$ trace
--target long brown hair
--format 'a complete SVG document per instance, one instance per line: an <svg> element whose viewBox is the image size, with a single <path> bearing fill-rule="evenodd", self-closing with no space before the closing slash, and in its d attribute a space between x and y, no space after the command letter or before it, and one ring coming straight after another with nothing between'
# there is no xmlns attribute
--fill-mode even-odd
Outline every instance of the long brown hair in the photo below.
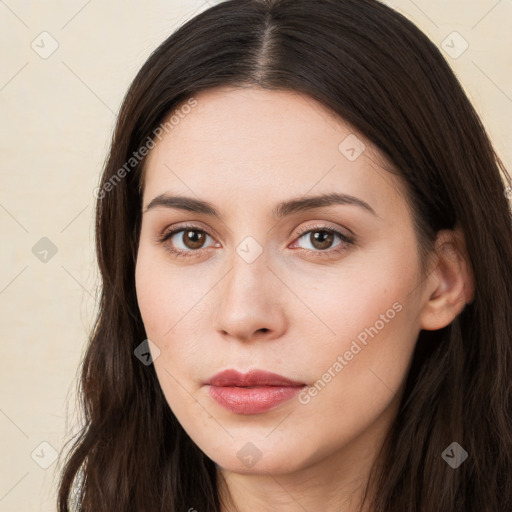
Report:
<svg viewBox="0 0 512 512"><path fill-rule="evenodd" d="M83 362L79 387L84 423L69 452L62 471L58 499L58 512L79 511L220 511L215 465L189 438L170 409L161 390L153 365L142 365L133 352L146 337L136 298L134 277L141 218L141 173L145 159L130 160L139 149L155 138L159 127L174 109L199 91L219 86L254 86L303 92L327 106L367 137L394 165L407 184L421 251L429 252L438 230L460 228L464 235L475 285L475 299L444 329L420 332L398 415L375 467L373 512L511 511L512 503L512 221L504 184L512 184L464 90L436 46L408 19L375 0L228 0L212 7L185 23L154 51L135 78L123 102L97 196L96 223L97 258L102 280L100 307ZM455 469L443 461L442 452L455 440L468 452L468 459Z"/></svg>

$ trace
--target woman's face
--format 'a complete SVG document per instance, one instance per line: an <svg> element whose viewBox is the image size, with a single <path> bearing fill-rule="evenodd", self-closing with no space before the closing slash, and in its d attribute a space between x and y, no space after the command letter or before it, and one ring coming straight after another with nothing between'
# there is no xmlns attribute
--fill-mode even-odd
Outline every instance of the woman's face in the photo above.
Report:
<svg viewBox="0 0 512 512"><path fill-rule="evenodd" d="M417 241L400 179L380 167L384 161L371 144L312 98L298 93L251 88L220 88L199 93L193 107L184 109L149 154L146 164L142 225L136 271L137 297L160 384L172 411L194 442L221 467L237 473L289 473L337 456L352 461L369 456L393 420L421 323L422 289ZM256 370L274 373L291 382L255 374L254 380L244 380L244 374ZM231 368L243 375L236 381L230 373L208 385L213 376ZM309 198L339 194L336 201Z"/></svg>

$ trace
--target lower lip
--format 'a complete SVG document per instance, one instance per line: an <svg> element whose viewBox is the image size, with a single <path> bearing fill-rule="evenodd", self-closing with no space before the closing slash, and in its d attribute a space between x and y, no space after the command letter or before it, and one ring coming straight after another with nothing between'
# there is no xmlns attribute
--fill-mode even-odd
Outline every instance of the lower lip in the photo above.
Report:
<svg viewBox="0 0 512 512"><path fill-rule="evenodd" d="M273 408L284 402L289 400L299 393L305 386L267 386L246 388L242 387L213 386L209 385L209 391L212 398L225 408L237 414L255 414L264 412Z"/></svg>

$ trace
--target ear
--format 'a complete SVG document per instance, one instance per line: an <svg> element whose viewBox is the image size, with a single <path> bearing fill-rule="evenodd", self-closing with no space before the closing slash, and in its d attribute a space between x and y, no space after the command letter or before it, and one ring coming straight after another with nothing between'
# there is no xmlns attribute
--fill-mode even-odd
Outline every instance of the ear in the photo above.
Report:
<svg viewBox="0 0 512 512"><path fill-rule="evenodd" d="M458 316L465 306L474 299L474 279L462 232L457 228L453 230L443 230L438 233L435 245L435 264L427 279L424 302L420 316L421 328L427 330L438 330L448 325Z"/></svg>

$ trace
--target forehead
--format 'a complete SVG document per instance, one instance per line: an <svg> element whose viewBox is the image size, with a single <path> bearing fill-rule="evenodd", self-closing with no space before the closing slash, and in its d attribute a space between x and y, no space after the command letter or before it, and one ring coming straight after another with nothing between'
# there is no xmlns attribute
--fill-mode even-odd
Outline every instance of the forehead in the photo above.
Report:
<svg viewBox="0 0 512 512"><path fill-rule="evenodd" d="M168 118L173 118L173 128L164 138L159 148L171 151L184 144L190 146L195 145L198 150L195 156L220 156L244 154L246 159L261 161L265 159L264 148L272 157L281 156L289 159L292 154L305 156L309 155L309 159L329 148L337 155L339 151L337 142L341 142L345 137L356 132L346 122L323 105L312 98L296 91L270 90L257 87L229 87L225 86L200 92L194 96L196 105L186 110L182 104L177 106ZM309 142L301 147L297 142ZM364 138L359 133L357 138Z"/></svg>
<svg viewBox="0 0 512 512"><path fill-rule="evenodd" d="M336 191L365 196L365 200L380 203L391 200L403 192L399 181L385 169L391 167L381 153L365 138L341 118L313 98L295 91L270 90L257 87L221 87L194 94L195 103L193 107L184 109L179 104L169 117L173 116L173 128L164 135L147 157L145 164L145 204L154 196L170 190L181 193L192 193L213 200L219 194L235 197L269 197L275 194L275 198Z"/></svg>

